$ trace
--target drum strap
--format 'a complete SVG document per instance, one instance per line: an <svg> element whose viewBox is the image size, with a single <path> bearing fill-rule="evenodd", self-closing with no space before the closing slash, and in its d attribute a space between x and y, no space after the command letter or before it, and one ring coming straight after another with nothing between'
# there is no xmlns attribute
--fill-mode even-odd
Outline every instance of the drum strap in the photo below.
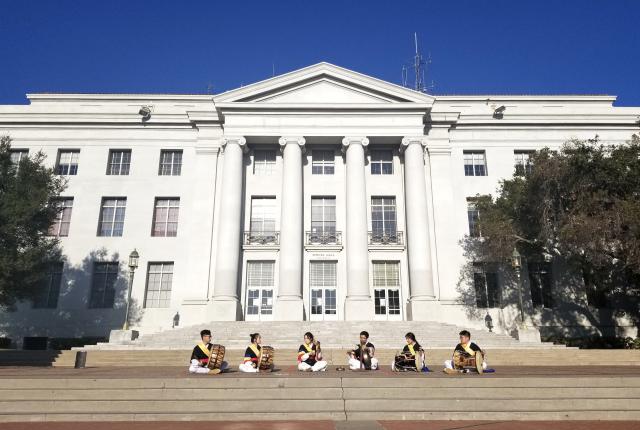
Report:
<svg viewBox="0 0 640 430"><path fill-rule="evenodd" d="M203 344L204 343L199 343L198 346L207 356L210 356L211 352L208 348L207 345Z"/></svg>
<svg viewBox="0 0 640 430"><path fill-rule="evenodd" d="M415 356L416 355L415 352L413 344L408 344L408 348L411 354L411 355Z"/></svg>
<svg viewBox="0 0 640 430"><path fill-rule="evenodd" d="M313 347L306 344L303 344L303 345L307 351L307 352L311 352L313 349Z"/></svg>

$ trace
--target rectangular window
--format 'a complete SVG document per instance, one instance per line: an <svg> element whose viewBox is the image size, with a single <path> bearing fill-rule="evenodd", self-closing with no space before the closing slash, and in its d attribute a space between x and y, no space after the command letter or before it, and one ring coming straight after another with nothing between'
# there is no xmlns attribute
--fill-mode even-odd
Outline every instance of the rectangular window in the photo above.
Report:
<svg viewBox="0 0 640 430"><path fill-rule="evenodd" d="M102 200L98 231L98 236L122 236L124 224L126 207L126 197L117 197L115 198L103 198Z"/></svg>
<svg viewBox="0 0 640 430"><path fill-rule="evenodd" d="M100 263L96 262L94 265L89 306L92 308L113 308L115 296L115 289L119 268L119 262L114 262Z"/></svg>
<svg viewBox="0 0 640 430"><path fill-rule="evenodd" d="M273 235L275 231L275 227L276 209L275 198L271 197L252 197L251 202L251 209L250 230L252 234L260 234Z"/></svg>
<svg viewBox="0 0 640 430"><path fill-rule="evenodd" d="M334 261L312 261L310 264L310 288L336 288L337 284L337 273L336 268L338 264Z"/></svg>
<svg viewBox="0 0 640 430"><path fill-rule="evenodd" d="M254 153L253 174L263 176L271 176L275 170L276 160L276 150L255 150Z"/></svg>
<svg viewBox="0 0 640 430"><path fill-rule="evenodd" d="M393 154L392 150L371 150L371 175L388 175L393 174Z"/></svg>
<svg viewBox="0 0 640 430"><path fill-rule="evenodd" d="M65 237L69 235L70 220L72 213L74 199L71 197L69 198L61 198L55 199L52 203L58 210L56 217L53 223L50 227L48 233L50 236Z"/></svg>
<svg viewBox="0 0 640 430"><path fill-rule="evenodd" d="M16 166L20 164L20 162L28 156L28 150L18 149L14 149L10 150L10 159L12 163Z"/></svg>
<svg viewBox="0 0 640 430"><path fill-rule="evenodd" d="M174 263L170 262L150 263L148 265L146 288L144 303L144 308L167 308L170 304Z"/></svg>
<svg viewBox="0 0 640 430"><path fill-rule="evenodd" d="M484 149L479 151L463 151L464 161L464 168L465 176L487 176L486 158Z"/></svg>
<svg viewBox="0 0 640 430"><path fill-rule="evenodd" d="M247 261L247 315L271 315L273 311L274 265L274 261Z"/></svg>
<svg viewBox="0 0 640 430"><path fill-rule="evenodd" d="M181 175L182 159L183 154L182 150L161 150L160 156L159 175L162 176L177 176Z"/></svg>
<svg viewBox="0 0 640 430"><path fill-rule="evenodd" d="M401 311L400 298L400 285L399 262L387 261L373 262L374 311L376 315L400 315Z"/></svg>
<svg viewBox="0 0 640 430"><path fill-rule="evenodd" d="M530 151L514 151L515 171L516 175L524 176L526 174L530 174L532 170L532 165L530 160L531 156L535 151Z"/></svg>
<svg viewBox="0 0 640 430"><path fill-rule="evenodd" d="M396 202L395 197L371 197L372 223L372 239L374 242L379 241L383 241L394 240L397 236Z"/></svg>
<svg viewBox="0 0 640 430"><path fill-rule="evenodd" d="M131 150L109 150L109 157L107 169L107 175L129 175L130 166L131 160Z"/></svg>
<svg viewBox="0 0 640 430"><path fill-rule="evenodd" d="M173 237L177 236L178 220L179 214L180 198L156 198L155 201L152 232L152 236L157 237Z"/></svg>
<svg viewBox="0 0 640 430"><path fill-rule="evenodd" d="M479 222L479 212L474 201L468 199L467 204L468 225L469 229L469 236L474 237L480 237L481 235L478 220Z"/></svg>
<svg viewBox="0 0 640 430"><path fill-rule="evenodd" d="M498 279L498 274L488 265L480 263L474 263L474 270L473 277L476 300L476 306L479 308L493 308L500 307L500 289Z"/></svg>
<svg viewBox="0 0 640 430"><path fill-rule="evenodd" d="M312 261L309 266L310 276L311 306L311 315L337 315L337 299L336 295L337 281L337 273L336 268L338 264L334 261Z"/></svg>
<svg viewBox="0 0 640 430"><path fill-rule="evenodd" d="M530 262L528 265L529 278L533 305L536 307L553 308L552 279L551 264L546 262L542 263L536 263Z"/></svg>
<svg viewBox="0 0 640 430"><path fill-rule="evenodd" d="M56 174L66 176L77 175L78 170L79 150L59 150L58 155L58 160L56 170Z"/></svg>
<svg viewBox="0 0 640 430"><path fill-rule="evenodd" d="M59 262L51 265L50 269L41 285L37 295L33 300L32 305L33 308L45 309L53 309L57 308L58 300L59 297L63 270L63 262Z"/></svg>
<svg viewBox="0 0 640 430"><path fill-rule="evenodd" d="M333 175L335 168L335 154L333 150L312 150L312 174L317 175Z"/></svg>
<svg viewBox="0 0 640 430"><path fill-rule="evenodd" d="M336 201L335 197L312 197L311 218L311 235L336 235Z"/></svg>

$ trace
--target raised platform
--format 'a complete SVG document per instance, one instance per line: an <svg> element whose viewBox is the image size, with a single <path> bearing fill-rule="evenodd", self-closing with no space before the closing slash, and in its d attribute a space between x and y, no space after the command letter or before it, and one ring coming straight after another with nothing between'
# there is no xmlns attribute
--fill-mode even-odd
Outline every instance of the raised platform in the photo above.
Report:
<svg viewBox="0 0 640 430"><path fill-rule="evenodd" d="M214 376L188 374L184 367L142 368L90 368L81 370L48 368L0 368L0 421L170 421L193 420L527 420L640 420L640 367L583 367L576 369L561 367L498 367L495 374L449 376L442 373L394 373L386 369L373 372L339 372L332 368L322 373L301 373L291 366L286 366L273 373L243 374L236 372Z"/></svg>

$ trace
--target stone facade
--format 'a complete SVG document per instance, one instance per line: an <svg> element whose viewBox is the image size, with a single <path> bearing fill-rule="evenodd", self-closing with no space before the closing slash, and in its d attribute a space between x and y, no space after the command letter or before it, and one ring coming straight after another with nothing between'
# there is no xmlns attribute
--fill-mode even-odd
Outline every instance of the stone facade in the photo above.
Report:
<svg viewBox="0 0 640 430"><path fill-rule="evenodd" d="M1 328L9 337L36 336L60 337L101 336L122 325L128 273L127 258L135 247L141 255L133 283L132 327L142 333L216 320L432 320L483 328L488 314L497 332L513 331L519 309L512 297L515 287L502 268L483 278L486 290L477 301L473 283L464 277L465 258L459 241L469 232L469 197L495 192L500 179L512 176L516 163L526 159L526 152L547 146L555 149L568 139L600 138L604 143L622 143L639 131L640 108L613 107L613 96L430 96L326 63L322 63L217 95L30 94L28 106L0 106L0 134L10 134L15 150L44 151L48 164L68 174L69 184L64 196L72 199L67 235L60 238L66 257L62 271L49 285L48 307L22 303L17 311L2 315ZM600 320L607 311L592 309L579 280L567 281L560 266L547 268L555 285L553 307L532 296L527 268L522 275L528 323L550 331L562 327L582 333L606 326L624 331L625 321ZM114 276L108 267L99 262L119 262Z"/></svg>

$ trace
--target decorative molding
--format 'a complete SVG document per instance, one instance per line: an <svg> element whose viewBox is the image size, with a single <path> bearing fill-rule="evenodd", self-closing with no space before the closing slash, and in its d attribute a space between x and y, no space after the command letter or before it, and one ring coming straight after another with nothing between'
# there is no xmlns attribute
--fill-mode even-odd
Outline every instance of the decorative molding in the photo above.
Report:
<svg viewBox="0 0 640 430"><path fill-rule="evenodd" d="M246 144L246 138L242 136L224 136L222 139L222 146L223 150L227 148L225 147L230 143L235 143L239 145L245 155L248 152L248 148Z"/></svg>
<svg viewBox="0 0 640 430"><path fill-rule="evenodd" d="M367 147L369 144L369 140L367 137L363 136L347 136L342 139L343 150L344 149L353 143L358 143L362 145L363 147Z"/></svg>
<svg viewBox="0 0 640 430"><path fill-rule="evenodd" d="M300 136L295 136L297 137L280 137L278 141L278 142L280 146L281 153L283 153L285 148L287 144L292 143L298 144L301 148L303 155L305 152L305 148L306 140L304 137Z"/></svg>

